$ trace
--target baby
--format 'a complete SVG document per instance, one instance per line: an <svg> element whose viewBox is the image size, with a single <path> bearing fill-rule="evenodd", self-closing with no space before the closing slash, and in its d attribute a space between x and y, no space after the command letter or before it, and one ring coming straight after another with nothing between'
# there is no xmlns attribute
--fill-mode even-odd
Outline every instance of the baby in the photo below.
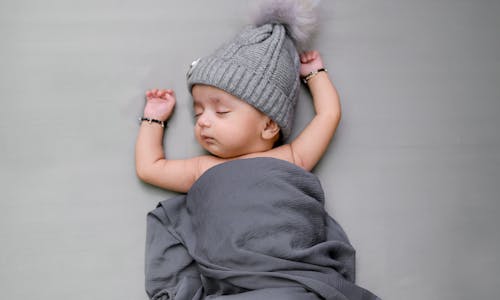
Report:
<svg viewBox="0 0 500 300"><path fill-rule="evenodd" d="M181 194L158 204L148 215L146 245L146 290L151 299L222 299L231 294L231 299L347 299L371 300L379 298L354 284L354 250L342 228L324 211L324 195L318 179L310 172L324 154L341 118L339 96L328 75L318 51L299 52L307 34L299 20L309 20L302 14L305 0L271 1L253 26L249 26L210 55L194 61L187 75L188 88L192 95L196 121L194 132L198 143L211 154L187 159L166 159L162 145L165 123L172 114L176 100L173 89L154 89L146 92L146 103L136 144L136 172L143 181ZM291 132L301 79L310 89L316 113L312 120L296 138L286 143Z"/></svg>
<svg viewBox="0 0 500 300"><path fill-rule="evenodd" d="M162 143L164 126L146 120L142 121L136 145L136 168L138 176L145 182L170 190L180 192L187 192L195 181L208 169L216 165L230 160L255 157L273 157L291 162L309 171L314 167L324 153L335 132L341 116L339 97L326 71L319 71L324 69L320 54L316 51L308 51L300 54L300 76L309 76L307 83L312 95L316 115L303 131L289 143L274 148L283 132L277 121L247 102L213 85L194 83L192 89L193 102L196 121L194 131L198 143L211 154L187 159L177 160L165 158ZM172 113L176 101L174 91L170 89L154 89L146 92L147 101L144 111L144 118L162 121L168 120Z"/></svg>
<svg viewBox="0 0 500 300"><path fill-rule="evenodd" d="M148 183L170 190L185 193L205 171L217 165L231 160L258 157L270 157L288 161L308 171L312 169L323 155L340 121L341 109L338 94L328 75L318 51L306 51L299 54L296 46L301 43L290 24L279 24L264 18L254 26L246 28L233 40L224 45L211 55L194 62L188 73L188 85L192 95L196 122L194 130L198 143L211 154L187 159L166 159L162 145L164 125L171 115L176 101L174 91L170 89L153 89L146 92L147 99L136 145L136 170L139 178ZM299 75L310 89L316 114L304 130L290 143L281 144L289 135L293 124L294 107L298 97L300 83Z"/></svg>

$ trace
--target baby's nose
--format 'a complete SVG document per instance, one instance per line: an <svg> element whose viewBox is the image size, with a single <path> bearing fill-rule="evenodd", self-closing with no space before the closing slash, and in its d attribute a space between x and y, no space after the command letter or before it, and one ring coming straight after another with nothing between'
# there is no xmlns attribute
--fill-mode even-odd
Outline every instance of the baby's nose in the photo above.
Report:
<svg viewBox="0 0 500 300"><path fill-rule="evenodd" d="M210 127L211 122L210 122L209 118L206 113L205 115L204 113L200 115L197 120L197 124L201 127Z"/></svg>

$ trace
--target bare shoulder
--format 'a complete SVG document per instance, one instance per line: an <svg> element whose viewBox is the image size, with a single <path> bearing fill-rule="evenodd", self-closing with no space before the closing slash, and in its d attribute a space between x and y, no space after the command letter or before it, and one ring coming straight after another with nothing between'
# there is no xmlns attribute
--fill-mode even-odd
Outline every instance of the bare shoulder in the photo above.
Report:
<svg viewBox="0 0 500 300"><path fill-rule="evenodd" d="M197 166L196 179L198 179L204 173L209 169L217 165L225 162L230 160L232 159L225 159L210 155L203 155L205 156L201 156L197 157Z"/></svg>

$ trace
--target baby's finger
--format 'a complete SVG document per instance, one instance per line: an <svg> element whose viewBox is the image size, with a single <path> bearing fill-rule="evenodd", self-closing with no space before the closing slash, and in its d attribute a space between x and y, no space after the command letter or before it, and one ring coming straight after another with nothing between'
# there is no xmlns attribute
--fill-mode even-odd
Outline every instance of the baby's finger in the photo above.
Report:
<svg viewBox="0 0 500 300"><path fill-rule="evenodd" d="M308 52L304 52L301 60L303 64L304 63L307 63L311 61L312 59L312 52L310 51L306 51Z"/></svg>
<svg viewBox="0 0 500 300"><path fill-rule="evenodd" d="M175 96L173 94L169 94L167 93L164 98L165 99L169 101L175 101Z"/></svg>
<svg viewBox="0 0 500 300"><path fill-rule="evenodd" d="M306 52L300 54L300 59L302 63L305 63L307 61L306 58Z"/></svg>

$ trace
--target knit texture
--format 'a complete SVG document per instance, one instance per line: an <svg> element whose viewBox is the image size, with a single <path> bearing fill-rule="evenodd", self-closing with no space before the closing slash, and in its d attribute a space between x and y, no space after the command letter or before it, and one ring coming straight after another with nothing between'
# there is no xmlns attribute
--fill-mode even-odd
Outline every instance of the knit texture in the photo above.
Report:
<svg viewBox="0 0 500 300"><path fill-rule="evenodd" d="M191 93L194 84L203 84L213 86L223 90L250 104L274 120L280 127L283 139L288 138L292 130L295 106L298 98L300 82L299 77L300 60L296 46L288 34L284 25L275 23L258 26L249 26L245 28L233 39L225 43L210 55L202 58L192 65L187 76L188 88Z"/></svg>

